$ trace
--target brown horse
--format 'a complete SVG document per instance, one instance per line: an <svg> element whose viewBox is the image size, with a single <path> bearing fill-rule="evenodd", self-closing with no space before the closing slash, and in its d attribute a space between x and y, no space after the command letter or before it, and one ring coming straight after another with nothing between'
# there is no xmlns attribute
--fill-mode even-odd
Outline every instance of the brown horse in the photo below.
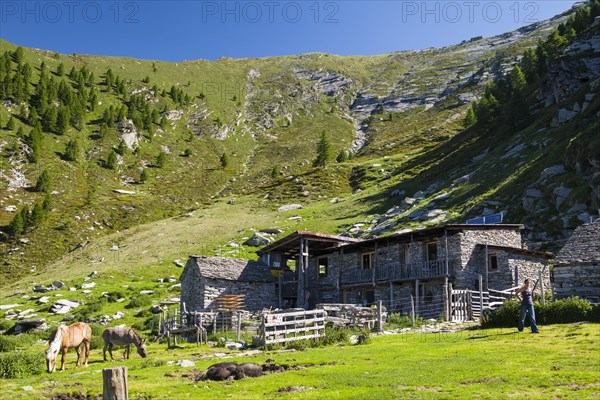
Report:
<svg viewBox="0 0 600 400"><path fill-rule="evenodd" d="M129 359L130 347L132 343L136 346L138 354L143 358L147 358L147 349L145 343L145 339L142 339L138 333L133 329L121 326L121 327L106 328L103 332L102 337L104 341L103 356L105 361L107 361L106 354L107 348L108 350L112 361L113 358L112 351L113 345L121 345L125 346L125 358Z"/></svg>
<svg viewBox="0 0 600 400"><path fill-rule="evenodd" d="M52 333L49 339L49 347L46 354L46 359L47 369L49 373L55 372L56 368L56 360L59 350L62 354L61 361L61 370L64 370L65 359L69 348L75 348L78 356L76 366L79 367L82 362L82 356L85 356L85 365L87 368L92 332L90 326L82 322L77 322L68 326L64 325L60 325L57 330Z"/></svg>

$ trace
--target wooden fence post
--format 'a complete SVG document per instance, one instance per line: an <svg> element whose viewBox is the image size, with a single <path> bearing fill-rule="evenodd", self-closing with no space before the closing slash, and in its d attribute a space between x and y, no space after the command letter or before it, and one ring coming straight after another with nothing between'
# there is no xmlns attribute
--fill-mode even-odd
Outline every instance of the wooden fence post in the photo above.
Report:
<svg viewBox="0 0 600 400"><path fill-rule="evenodd" d="M412 325L414 328L415 324L415 304L413 295L411 293L411 307Z"/></svg>
<svg viewBox="0 0 600 400"><path fill-rule="evenodd" d="M481 273L479 276L479 286L480 306L480 320L483 315L484 304L483 293L483 279Z"/></svg>
<svg viewBox="0 0 600 400"><path fill-rule="evenodd" d="M239 312L237 314L237 332L236 339L239 343L241 335L242 318L242 314L243 313Z"/></svg>
<svg viewBox="0 0 600 400"><path fill-rule="evenodd" d="M538 272L539 276L538 280L540 284L541 296L541 302L542 306L545 306L545 297L544 284L543 279L542 270L539 270Z"/></svg>
<svg viewBox="0 0 600 400"><path fill-rule="evenodd" d="M128 400L127 367L117 367L111 368L103 369L103 400Z"/></svg>
<svg viewBox="0 0 600 400"><path fill-rule="evenodd" d="M380 300L378 301L377 310L377 328L378 332L382 332L383 330L383 320L382 316L383 310L382 312L383 304L382 300Z"/></svg>

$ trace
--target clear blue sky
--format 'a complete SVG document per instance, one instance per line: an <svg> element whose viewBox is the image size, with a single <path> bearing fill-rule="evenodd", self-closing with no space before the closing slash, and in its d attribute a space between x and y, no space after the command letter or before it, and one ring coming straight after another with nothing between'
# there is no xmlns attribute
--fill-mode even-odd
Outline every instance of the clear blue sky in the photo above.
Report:
<svg viewBox="0 0 600 400"><path fill-rule="evenodd" d="M296 54L310 52L325 52L343 55L371 55L395 51L447 46L475 36L492 36L554 16L570 8L575 0L518 1L514 0L478 1L361 1L269 0L247 1L108 1L60 0L22 1L0 0L0 37L16 44L66 53L126 56L147 59L174 61L198 59L216 59L223 56L240 58Z"/></svg>

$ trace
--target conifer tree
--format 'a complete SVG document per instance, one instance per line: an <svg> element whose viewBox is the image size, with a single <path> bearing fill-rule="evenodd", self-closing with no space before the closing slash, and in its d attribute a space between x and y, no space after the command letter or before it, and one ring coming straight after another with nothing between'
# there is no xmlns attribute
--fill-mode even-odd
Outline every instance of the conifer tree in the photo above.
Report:
<svg viewBox="0 0 600 400"><path fill-rule="evenodd" d="M347 159L347 153L345 150L341 150L336 159L336 160L338 163L345 162Z"/></svg>
<svg viewBox="0 0 600 400"><path fill-rule="evenodd" d="M30 224L33 226L38 226L45 220L46 216L46 214L41 203L36 203L32 210L30 220Z"/></svg>
<svg viewBox="0 0 600 400"><path fill-rule="evenodd" d="M167 156L165 152L161 151L158 155L156 161L156 165L158 168L162 168L165 164L166 162Z"/></svg>
<svg viewBox="0 0 600 400"><path fill-rule="evenodd" d="M222 168L225 169L229 164L229 158L227 154L225 153L223 153L220 158L220 163Z"/></svg>
<svg viewBox="0 0 600 400"><path fill-rule="evenodd" d="M145 168L141 171L139 182L141 183L145 183L147 181L148 177L147 173Z"/></svg>
<svg viewBox="0 0 600 400"><path fill-rule="evenodd" d="M463 124L464 128L468 128L473 125L477 123L477 118L473 109L473 107L471 107L467 112L467 113L463 121Z"/></svg>
<svg viewBox="0 0 600 400"><path fill-rule="evenodd" d="M9 225L9 229L10 235L14 238L16 238L20 236L23 232L25 228L25 221L23 221L23 218L21 212L17 212L11 221Z"/></svg>
<svg viewBox="0 0 600 400"><path fill-rule="evenodd" d="M51 196L49 193L47 193L43 201L42 205L47 214L50 212L53 206L53 204Z"/></svg>
<svg viewBox="0 0 600 400"><path fill-rule="evenodd" d="M6 127L7 130L12 131L15 129L15 121L12 114L8 120Z"/></svg>
<svg viewBox="0 0 600 400"><path fill-rule="evenodd" d="M38 192L44 192L48 193L50 190L50 183L51 185L50 175L47 169L43 169L45 170L41 173L36 182L35 189Z"/></svg>
<svg viewBox="0 0 600 400"><path fill-rule="evenodd" d="M317 147L317 156L313 163L313 166L318 167L325 166L332 158L332 147L331 140L329 136L326 132L323 132L320 140Z"/></svg>
<svg viewBox="0 0 600 400"><path fill-rule="evenodd" d="M117 166L117 156L113 149L109 153L109 154L105 163L106 168L113 170L115 170Z"/></svg>
<svg viewBox="0 0 600 400"><path fill-rule="evenodd" d="M71 139L67 144L65 150L65 158L70 161L75 161L79 158L80 148L78 141L75 139Z"/></svg>
<svg viewBox="0 0 600 400"><path fill-rule="evenodd" d="M68 106L63 106L59 108L56 120L56 133L60 134L64 134L68 131L70 119L70 112Z"/></svg>

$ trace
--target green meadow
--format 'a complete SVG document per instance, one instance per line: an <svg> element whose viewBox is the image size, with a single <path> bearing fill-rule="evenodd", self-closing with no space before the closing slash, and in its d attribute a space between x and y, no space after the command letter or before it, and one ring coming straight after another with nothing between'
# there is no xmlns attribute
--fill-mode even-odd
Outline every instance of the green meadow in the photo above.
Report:
<svg viewBox="0 0 600 400"><path fill-rule="evenodd" d="M27 378L2 380L2 399L44 399L67 394L100 397L102 390L102 368L118 366L128 367L129 399L214 399L219 398L242 399L386 399L407 398L430 399L459 398L498 399L502 398L557 399L578 399L595 398L600 395L600 325L588 323L543 326L539 335L518 332L514 329L468 329L456 332L434 333L401 333L373 336L363 345L341 345L307 349L303 351L278 350L246 355L242 352L209 347L205 345L186 344L181 348L167 349L166 343L150 343L148 359L142 359L136 354L124 361L121 350L114 351L116 359L113 363L103 363L101 349L92 350L89 367L75 369L75 352L69 352L67 371L51 374L43 373ZM222 361L273 363L288 367L284 372L269 373L262 377L220 382L196 381L209 365ZM46 347L41 342L23 351L42 353ZM181 367L176 365L177 360L191 360L196 367Z"/></svg>

